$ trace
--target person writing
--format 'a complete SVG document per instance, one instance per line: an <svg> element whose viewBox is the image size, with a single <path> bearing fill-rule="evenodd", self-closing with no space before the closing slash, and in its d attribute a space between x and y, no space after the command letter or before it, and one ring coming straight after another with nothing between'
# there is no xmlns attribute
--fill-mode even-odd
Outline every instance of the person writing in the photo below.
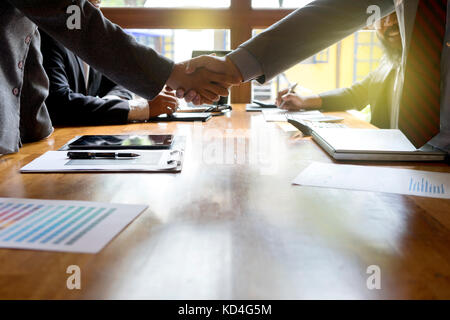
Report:
<svg viewBox="0 0 450 320"><path fill-rule="evenodd" d="M367 105L371 105L371 123L380 128L390 128L391 120L391 110L395 76L401 61L402 51L401 37L396 14L392 13L375 24L377 34L385 53L381 60L379 67L368 75L361 81L356 83L350 87L333 90L316 95L301 95L294 93L288 93L287 89L278 93L276 104L282 109L293 111L297 111L301 109L322 109L326 111L344 111L350 109L363 110Z"/></svg>

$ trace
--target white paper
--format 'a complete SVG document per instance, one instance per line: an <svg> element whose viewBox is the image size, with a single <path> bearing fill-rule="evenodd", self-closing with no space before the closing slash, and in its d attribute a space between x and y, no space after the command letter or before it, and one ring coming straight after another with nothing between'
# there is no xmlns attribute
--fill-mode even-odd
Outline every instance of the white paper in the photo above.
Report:
<svg viewBox="0 0 450 320"><path fill-rule="evenodd" d="M172 171L177 172L181 171L182 151L172 150L119 150L124 153L131 152L142 155L140 157L131 159L97 159L75 160L68 159L67 155L67 151L49 151L22 168L20 171L24 173L29 172L121 172L119 171L127 172L131 171L144 172ZM85 150L89 152L97 152L94 150Z"/></svg>
<svg viewBox="0 0 450 320"><path fill-rule="evenodd" d="M365 166L313 163L294 179L293 184L308 186L368 191L389 193L437 198L450 199L450 173L443 173L391 168Z"/></svg>
<svg viewBox="0 0 450 320"><path fill-rule="evenodd" d="M37 250L87 253L97 253L141 213L148 207L139 205L114 204L78 201L40 200L28 199L0 198L0 248L7 248Z"/></svg>
<svg viewBox="0 0 450 320"><path fill-rule="evenodd" d="M293 115L294 115L300 119L305 120L315 119L319 117L323 117L324 116L320 111L316 110L310 111L306 111L290 112L286 110L276 109L271 109L267 110L262 110L262 113L267 123L268 122L287 122L286 114Z"/></svg>

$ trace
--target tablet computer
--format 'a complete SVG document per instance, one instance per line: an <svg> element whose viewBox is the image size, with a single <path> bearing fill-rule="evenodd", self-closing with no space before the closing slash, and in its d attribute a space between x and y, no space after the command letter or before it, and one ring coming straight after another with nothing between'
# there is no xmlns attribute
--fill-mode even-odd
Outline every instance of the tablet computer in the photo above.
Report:
<svg viewBox="0 0 450 320"><path fill-rule="evenodd" d="M174 135L84 135L69 144L69 149L167 149L171 147L174 139Z"/></svg>

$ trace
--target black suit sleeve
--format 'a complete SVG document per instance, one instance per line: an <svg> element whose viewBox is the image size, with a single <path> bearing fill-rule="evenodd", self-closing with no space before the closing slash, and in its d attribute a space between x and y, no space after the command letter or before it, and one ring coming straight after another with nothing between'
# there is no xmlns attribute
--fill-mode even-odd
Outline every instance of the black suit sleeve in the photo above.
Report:
<svg viewBox="0 0 450 320"><path fill-rule="evenodd" d="M337 89L326 92L318 95L322 98L322 108L327 111L344 111L352 109L361 110L366 107L369 103L369 94L370 86L372 82L372 77L373 73L369 73L362 81L357 82L350 87Z"/></svg>
<svg viewBox="0 0 450 320"><path fill-rule="evenodd" d="M173 62L159 54L152 49L139 43L131 36L124 32L121 28L104 17L101 12L86 0L5 0L19 10L44 31L74 53L91 66L115 82L124 86L128 89L149 100L155 98L163 88L173 69ZM75 12L80 12L80 29L68 29L68 23L74 13L71 9L76 8Z"/></svg>
<svg viewBox="0 0 450 320"><path fill-rule="evenodd" d="M48 36L42 33L42 50L44 61L44 67L47 73L50 83L49 95L46 102L52 121L56 125L89 125L112 124L120 124L127 123L129 110L129 106L127 101L119 100L105 100L97 97L87 96L83 94L75 92L70 86L68 76L68 68L74 67L69 65L67 58L66 49Z"/></svg>
<svg viewBox="0 0 450 320"><path fill-rule="evenodd" d="M125 99L125 100L129 100L133 99L133 94L122 86L118 85L105 76L102 76L99 92L99 96L102 97L110 95L113 95L118 96Z"/></svg>

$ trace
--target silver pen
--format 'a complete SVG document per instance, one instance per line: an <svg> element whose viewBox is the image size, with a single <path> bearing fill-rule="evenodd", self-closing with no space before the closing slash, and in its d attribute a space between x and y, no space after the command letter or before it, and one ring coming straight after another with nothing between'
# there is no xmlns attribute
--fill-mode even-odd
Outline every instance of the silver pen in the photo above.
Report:
<svg viewBox="0 0 450 320"><path fill-rule="evenodd" d="M294 85L290 87L287 93L288 94L295 93L295 90L298 84L299 83L295 83ZM282 109L286 102L287 101L283 101L280 106L279 108Z"/></svg>

